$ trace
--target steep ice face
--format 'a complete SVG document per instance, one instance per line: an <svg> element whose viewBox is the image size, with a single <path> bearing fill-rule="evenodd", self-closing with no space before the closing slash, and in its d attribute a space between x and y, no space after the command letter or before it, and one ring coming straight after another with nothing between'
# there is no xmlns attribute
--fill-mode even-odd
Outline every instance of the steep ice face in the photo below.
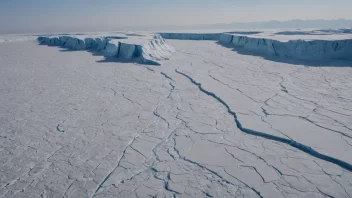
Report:
<svg viewBox="0 0 352 198"><path fill-rule="evenodd" d="M313 30L309 31L303 30L285 31L281 31L274 33L277 35L321 35L338 34L350 34L352 33L352 29L320 29L318 30Z"/></svg>
<svg viewBox="0 0 352 198"><path fill-rule="evenodd" d="M101 49L104 49L104 54L105 52L106 56L117 56L118 54L119 49L119 45L117 44L106 42L106 44L104 48Z"/></svg>
<svg viewBox="0 0 352 198"><path fill-rule="evenodd" d="M132 44L118 41L121 44L110 44L112 40L107 37L95 38L86 38L83 40L78 38L66 36L54 37L38 37L38 41L43 44L54 46L62 46L69 49L74 50L94 49L103 52L108 56L116 56L129 59L138 57L142 63L160 64L157 61L168 59L174 50L166 44L163 38L169 39L192 40L215 40L222 44L232 46L238 49L244 49L249 52L257 53L266 55L297 59L310 60L339 59L337 60L352 60L352 39L332 40L292 40L286 41L269 38L263 35L257 35L254 37L236 33L236 34L228 33L161 33L143 45ZM339 32L348 32L347 30L341 31ZM276 34L282 34L282 32L277 32ZM243 32L247 34L252 32ZM253 32L258 34L261 32ZM323 32L321 29L319 32Z"/></svg>
<svg viewBox="0 0 352 198"><path fill-rule="evenodd" d="M129 59L133 58L136 50L136 45L132 44L122 43L120 43L120 49L118 55L118 57L120 57L124 58Z"/></svg>
<svg viewBox="0 0 352 198"><path fill-rule="evenodd" d="M168 60L170 56L171 53L175 51L174 48L166 44L165 40L159 35L155 35L153 40L144 45L138 48L142 50L137 50L140 51L142 54L142 59L143 63L148 64L153 64L150 60L156 59L158 61L164 60Z"/></svg>
<svg viewBox="0 0 352 198"><path fill-rule="evenodd" d="M68 49L73 50L91 50L101 52L108 57L118 57L130 60L134 59L138 62L145 64L160 65L160 60L167 60L171 55L174 49L166 43L160 35L155 35L152 40L147 40L146 44L142 45L130 43L122 42L117 39L121 39L122 37L108 37L90 38L86 38L82 39L74 37L69 36L49 37L38 37L37 39L40 44L45 44L51 46L61 46ZM125 40L128 37L123 37Z"/></svg>
<svg viewBox="0 0 352 198"><path fill-rule="evenodd" d="M285 41L278 39L274 39L277 37L268 38L268 35L257 35L254 37L248 35L258 34L261 32L246 32L242 33L238 32L233 32L236 34L230 33L159 33L166 39L193 40L215 40L222 44L230 45L236 48L241 48L251 52L273 56L277 56L286 58L290 58L308 60L334 59L345 60L352 60L352 39L328 40L304 40L300 39ZM292 34L299 35L314 35L309 32L277 32L272 35L288 35ZM347 30L341 30L338 32L349 32L348 28ZM315 35L319 35L317 32ZM247 33L247 35L243 34Z"/></svg>
<svg viewBox="0 0 352 198"><path fill-rule="evenodd" d="M64 47L72 50L82 50L86 49L86 47L84 41L80 39L71 37L69 38L68 39L64 45Z"/></svg>
<svg viewBox="0 0 352 198"><path fill-rule="evenodd" d="M292 58L308 60L333 59L352 60L352 39L340 40L315 40L311 41L299 40L291 40L287 42L264 38L254 38L245 36L225 34L222 34L219 41L224 44L230 44L236 47L243 48L249 51L267 54L270 55L288 58Z"/></svg>
<svg viewBox="0 0 352 198"><path fill-rule="evenodd" d="M219 41L222 43L224 43L228 44L232 42L233 38L234 37L230 34L221 34Z"/></svg>
<svg viewBox="0 0 352 198"><path fill-rule="evenodd" d="M158 33L165 39L171 39L188 40L219 40L220 37L222 33Z"/></svg>

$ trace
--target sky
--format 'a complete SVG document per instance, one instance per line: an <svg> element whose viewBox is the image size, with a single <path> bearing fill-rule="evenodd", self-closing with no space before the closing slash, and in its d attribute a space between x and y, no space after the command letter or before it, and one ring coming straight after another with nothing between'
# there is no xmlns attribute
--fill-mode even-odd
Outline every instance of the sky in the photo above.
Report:
<svg viewBox="0 0 352 198"><path fill-rule="evenodd" d="M57 32L102 31L116 30L137 29L141 30L153 27L180 26L202 24L226 23L237 22L253 22L273 20L277 20L282 21L294 19L336 19L341 18L348 19L352 19L352 0L0 0L0 33Z"/></svg>

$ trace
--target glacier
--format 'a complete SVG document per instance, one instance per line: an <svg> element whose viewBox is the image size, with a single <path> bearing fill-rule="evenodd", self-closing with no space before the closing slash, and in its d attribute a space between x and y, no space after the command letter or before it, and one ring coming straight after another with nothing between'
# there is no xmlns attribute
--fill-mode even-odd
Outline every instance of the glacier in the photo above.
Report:
<svg viewBox="0 0 352 198"><path fill-rule="evenodd" d="M166 43L164 39L191 40L211 40L218 41L218 43L227 47L233 47L234 50L239 49L245 50L250 53L264 55L293 59L308 60L325 60L329 59L342 60L352 60L352 38L340 39L311 39L309 36L328 35L332 32L336 34L349 34L351 29L342 29L340 30L326 30L304 31L283 31L273 32L269 36L261 31L239 31L212 33L169 33L165 32L154 35L154 38L142 45L135 45L120 41L136 34L126 34L126 36L108 36L97 38L86 38L82 39L71 36L54 36L50 37L40 36L36 39L42 44L46 44L52 46L60 46L72 50L83 50L87 49L94 50L105 53L106 56L119 57L129 59L137 58L141 64L155 64L160 65L160 60L167 60L171 55L174 49ZM308 36L291 40L279 39L289 35L293 35Z"/></svg>
<svg viewBox="0 0 352 198"><path fill-rule="evenodd" d="M229 33L160 33L161 36L166 39L193 40L213 40L217 41L221 44L226 45L226 47L232 47L236 49L243 49L255 53L286 58L309 60L322 60L326 59L345 60L352 60L352 39L321 40L317 39L310 40L303 39L283 41L275 38L272 39L266 35L261 35L260 32L242 32L244 33L235 32L235 34ZM307 35L311 34L310 32L304 33L291 31L293 32L277 32L273 34L279 34L290 35L290 33L297 35ZM343 33L349 33L346 28ZM250 36L256 33L256 37Z"/></svg>
<svg viewBox="0 0 352 198"><path fill-rule="evenodd" d="M138 62L143 64L160 65L160 61L168 59L174 51L174 49L166 43L164 39L159 35L154 35L152 39L148 39L145 44L140 45L136 44L119 41L124 39L128 39L128 37L109 36L105 36L97 38L92 38L88 37L83 39L71 36L54 36L50 37L40 36L37 39L40 44L45 44L51 46L60 46L67 49L72 50L87 50L101 52L108 57L113 57L122 58L128 60L135 60Z"/></svg>
<svg viewBox="0 0 352 198"><path fill-rule="evenodd" d="M323 35L310 34L310 30L219 30L212 34L211 30L181 33L127 32L112 32L1 36L0 41L0 163L0 198L15 197L87 197L96 198L127 197L131 198L148 197L247 197L260 198L264 197L321 198L331 197L352 198L352 83L352 61L332 56L322 60L296 61L303 54L296 54L287 47L290 40L316 41L323 40L327 43L351 39L346 30L332 34L330 29ZM285 49L278 50L278 55L267 45L270 39L286 45ZM313 54L313 48L303 50Z"/></svg>
<svg viewBox="0 0 352 198"><path fill-rule="evenodd" d="M340 40L328 41L330 40L314 40L310 41L300 40L290 40L287 42L282 42L282 41L264 38L254 38L245 36L226 34L222 34L220 37L219 42L223 44L229 44L237 48L242 48L247 50L253 52L261 53L280 57L297 59L310 60L334 59L339 60L352 60L352 39Z"/></svg>

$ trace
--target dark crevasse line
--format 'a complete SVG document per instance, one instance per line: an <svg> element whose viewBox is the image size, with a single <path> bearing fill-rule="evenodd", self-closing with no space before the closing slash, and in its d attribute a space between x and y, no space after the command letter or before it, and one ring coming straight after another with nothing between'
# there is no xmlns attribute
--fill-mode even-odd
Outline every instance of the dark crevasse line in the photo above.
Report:
<svg viewBox="0 0 352 198"><path fill-rule="evenodd" d="M174 81L172 78L165 73L164 72L160 72L165 78L170 80L173 81Z"/></svg>
<svg viewBox="0 0 352 198"><path fill-rule="evenodd" d="M222 104L224 106L227 108L229 114L231 114L234 118L236 124L239 129L243 132L247 134L248 134L265 138L271 140L277 141L289 145L302 151L310 155L320 159L337 165L347 170L352 171L352 165L347 162L343 161L327 155L322 154L310 147L293 140L288 139L268 134L263 132L252 130L253 129L244 128L238 118L236 112L232 111L227 103L225 102L219 97L215 94L211 92L206 90L202 87L201 83L196 82L193 78L182 72L176 69L175 72L187 78L188 79L195 85L204 93L212 97Z"/></svg>
<svg viewBox="0 0 352 198"><path fill-rule="evenodd" d="M117 161L117 164L114 169L107 174L104 178L98 185L96 189L89 197L91 198L95 197L95 196L98 192L103 186L103 185L111 176L120 165L121 161L122 161L126 154L127 149L130 147L139 135L138 133L125 147L123 151L121 156L120 157Z"/></svg>
<svg viewBox="0 0 352 198"><path fill-rule="evenodd" d="M140 152L134 148L133 149L132 145L141 134L153 124L152 122L151 124L144 128L142 132L133 137L133 138L125 147L122 153L122 156L118 159L117 164L114 169L110 172L108 174L98 185L98 186L94 192L89 196L90 198L95 197L95 196L103 186L103 185L120 166L121 161L123 160L126 154L128 148L130 148L141 155L145 158L147 159L147 157ZM171 88L167 97L158 102L153 112L153 115L161 119L166 123L169 129L170 125L168 121L158 113L158 108L160 104L164 99L168 99L174 90L175 86L171 83L171 81L175 81L166 74L162 72L161 73L165 78L170 80L170 84ZM164 143L174 135L177 129L174 129L169 135L166 139L164 139L155 146L152 150L152 152L157 161L160 161L159 157L157 154L157 149ZM135 175L128 179L129 180L133 178L150 169L154 172L154 178L161 180L163 180L155 176L155 169L153 169L155 162L153 162L153 164ZM164 182L164 189L175 194L181 194L168 188L168 182ZM122 94L124 98L125 98L131 102L136 103L127 98Z"/></svg>
<svg viewBox="0 0 352 198"><path fill-rule="evenodd" d="M63 121L56 126L56 130L62 133L66 132L65 131L65 130L61 128L63 123L65 122L65 120Z"/></svg>
<svg viewBox="0 0 352 198"><path fill-rule="evenodd" d="M199 167L207 171L208 171L213 174L219 178L224 182L231 185L236 186L235 184L227 180L217 172L208 168L200 163L193 161L189 159L184 156L181 155L179 150L176 147L176 143L175 136L173 136L174 145L173 148L174 150L177 154L179 158L183 160ZM238 181L243 184L248 188L251 190L261 198L263 198L263 197L260 192L253 187L250 186L246 183L242 181L236 177L232 175L230 175L224 168L224 172L232 177Z"/></svg>

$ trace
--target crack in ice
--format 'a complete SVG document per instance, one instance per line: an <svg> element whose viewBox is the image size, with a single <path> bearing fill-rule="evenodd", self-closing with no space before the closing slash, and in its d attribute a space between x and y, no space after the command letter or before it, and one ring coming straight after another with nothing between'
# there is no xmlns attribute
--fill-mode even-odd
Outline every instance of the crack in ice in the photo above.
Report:
<svg viewBox="0 0 352 198"><path fill-rule="evenodd" d="M263 132L252 130L253 129L244 128L238 118L236 112L232 111L228 104L223 100L215 94L211 92L206 90L202 87L201 83L196 82L193 78L175 68L175 72L185 77L189 80L195 85L204 93L212 97L220 103L227 108L229 114L231 114L234 118L236 124L239 129L243 132L247 134L253 135L283 143L289 145L306 153L310 155L325 161L330 162L339 166L347 170L352 171L352 165L347 162L338 159L327 155L322 154L310 147L293 140L288 139L268 134Z"/></svg>

